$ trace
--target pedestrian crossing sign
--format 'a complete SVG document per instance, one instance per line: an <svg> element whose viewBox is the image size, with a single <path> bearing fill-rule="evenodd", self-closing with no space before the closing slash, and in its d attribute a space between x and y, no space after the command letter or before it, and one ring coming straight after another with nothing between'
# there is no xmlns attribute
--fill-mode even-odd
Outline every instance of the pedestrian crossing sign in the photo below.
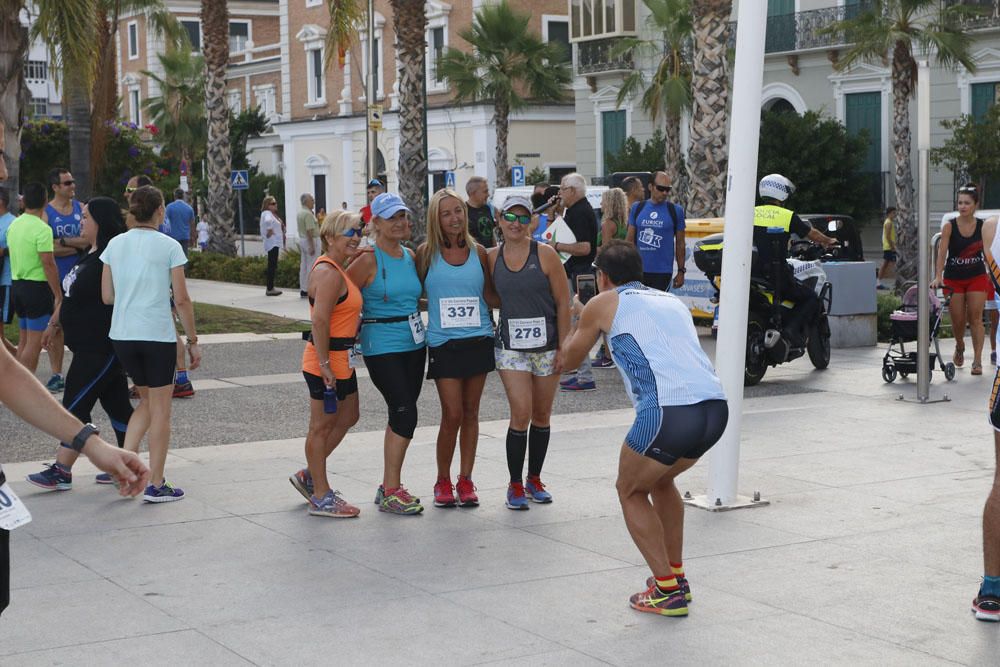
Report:
<svg viewBox="0 0 1000 667"><path fill-rule="evenodd" d="M245 190L249 188L248 170L232 170L231 175L231 182L233 190Z"/></svg>
<svg viewBox="0 0 1000 667"><path fill-rule="evenodd" d="M456 179L454 171L445 171L445 187L451 189L455 189L456 185Z"/></svg>

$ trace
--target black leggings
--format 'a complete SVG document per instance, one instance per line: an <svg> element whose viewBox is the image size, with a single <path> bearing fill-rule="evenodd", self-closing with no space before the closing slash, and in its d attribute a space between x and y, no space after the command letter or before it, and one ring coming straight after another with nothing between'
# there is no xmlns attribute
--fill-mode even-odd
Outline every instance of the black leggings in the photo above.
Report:
<svg viewBox="0 0 1000 667"><path fill-rule="evenodd" d="M274 289L275 278L279 253L280 249L277 247L270 249L267 253L267 267L266 280L267 290L269 291Z"/></svg>
<svg viewBox="0 0 1000 667"><path fill-rule="evenodd" d="M123 446L126 428L133 411L128 395L127 378L115 353L104 351L76 350L65 379L65 387L63 397L63 406L82 422L91 422L91 413L98 400L110 419L119 447Z"/></svg>
<svg viewBox="0 0 1000 667"><path fill-rule="evenodd" d="M393 433L408 439L412 438L417 424L417 402L422 388L426 354L426 347L414 351L365 356L364 360L371 380L382 395L387 405L389 426Z"/></svg>

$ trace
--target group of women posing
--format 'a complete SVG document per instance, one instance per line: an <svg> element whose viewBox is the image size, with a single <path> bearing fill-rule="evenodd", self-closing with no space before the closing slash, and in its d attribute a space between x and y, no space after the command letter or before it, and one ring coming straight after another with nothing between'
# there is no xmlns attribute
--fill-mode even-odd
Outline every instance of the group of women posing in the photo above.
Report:
<svg viewBox="0 0 1000 667"><path fill-rule="evenodd" d="M433 503L438 507L475 506L479 503L472 477L478 439L479 406L488 373L498 369L512 410L505 446L510 477L505 506L516 511L529 509L528 499L544 504L552 500L540 477L549 442L549 422L562 364L558 346L568 333L570 298L562 264L555 250L530 238L531 204L525 197L510 197L499 215L504 244L487 252L470 234L466 206L457 193L447 189L436 192L429 203L426 242L414 253L401 243L410 237L409 209L395 193L381 193L371 204L376 242L370 249L358 250L363 228L359 215L337 212L326 216L320 231L323 253L313 266L308 283L312 325L301 366L311 395L310 422L305 448L308 467L290 476L291 483L309 502L309 514L351 518L361 511L329 486L325 462L359 418L356 365L359 350L372 381L387 403L388 419L384 443L384 474L374 500L383 512L408 515L423 512L423 504L401 484L402 465L418 421L417 404L425 372L436 384L442 412L436 447L438 471ZM417 303L423 293L427 296L428 326L424 326ZM453 485L451 469L457 444L460 458L458 476ZM494 329L490 308L499 308L500 321Z"/></svg>

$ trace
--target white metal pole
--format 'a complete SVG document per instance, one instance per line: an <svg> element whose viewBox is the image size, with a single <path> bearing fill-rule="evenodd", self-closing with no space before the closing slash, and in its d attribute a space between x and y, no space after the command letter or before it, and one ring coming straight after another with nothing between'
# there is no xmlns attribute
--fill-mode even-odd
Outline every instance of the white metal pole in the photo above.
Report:
<svg viewBox="0 0 1000 667"><path fill-rule="evenodd" d="M377 136L370 124L370 117L369 108L376 103L376 94L375 69L374 65L377 52L375 45L375 19L374 0L368 0L368 7L367 23L368 39L367 70L366 77L366 103L367 107L365 111L367 121L367 176L366 183L377 176Z"/></svg>
<svg viewBox="0 0 1000 667"><path fill-rule="evenodd" d="M930 129L930 75L928 61L922 59L918 64L917 104L918 114L918 221L918 321L917 369L918 373L917 398L921 403L929 400L930 387L929 340L929 303L928 298L929 280L929 171Z"/></svg>
<svg viewBox="0 0 1000 667"><path fill-rule="evenodd" d="M749 286L760 120L766 16L757 3L741 2L738 10L736 50L729 149L719 328L715 362L728 400L729 419L727 428L720 441L711 450L706 500L710 506L721 507L736 504L740 447L741 420L748 314Z"/></svg>

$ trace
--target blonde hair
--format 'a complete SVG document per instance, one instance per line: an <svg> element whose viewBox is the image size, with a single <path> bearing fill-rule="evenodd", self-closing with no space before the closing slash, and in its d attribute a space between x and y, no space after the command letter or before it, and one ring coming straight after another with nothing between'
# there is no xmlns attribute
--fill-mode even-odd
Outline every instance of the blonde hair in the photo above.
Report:
<svg viewBox="0 0 1000 667"><path fill-rule="evenodd" d="M448 198L454 198L462 204L465 219L463 231L465 245L475 252L476 242L469 230L467 205L454 190L444 188L434 193L429 202L427 214L427 234L425 242L419 249L417 260L418 272L422 279L425 277L433 257L439 254L444 243L445 239L440 222L440 206L442 201Z"/></svg>
<svg viewBox="0 0 1000 667"><path fill-rule="evenodd" d="M263 211L271 204L276 202L276 197L268 195L262 201L261 207L261 211Z"/></svg>
<svg viewBox="0 0 1000 667"><path fill-rule="evenodd" d="M612 221L617 225L626 222L628 203L626 193L620 188L609 188L602 194L601 203L602 219L608 219Z"/></svg>
<svg viewBox="0 0 1000 667"><path fill-rule="evenodd" d="M323 253L327 252L329 245L328 236L342 236L348 229L359 226L361 218L360 214L356 213L352 213L342 210L337 210L326 215L321 225L320 230L321 247Z"/></svg>

